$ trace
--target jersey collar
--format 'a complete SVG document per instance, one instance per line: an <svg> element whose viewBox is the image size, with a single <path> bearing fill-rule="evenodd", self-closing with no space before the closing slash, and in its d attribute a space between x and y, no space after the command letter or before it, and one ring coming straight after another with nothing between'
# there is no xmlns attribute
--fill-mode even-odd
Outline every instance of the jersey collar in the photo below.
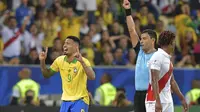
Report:
<svg viewBox="0 0 200 112"><path fill-rule="evenodd" d="M171 58L171 56L166 52L164 50L160 48L158 48L158 51L161 52L161 53L169 58Z"/></svg>
<svg viewBox="0 0 200 112"><path fill-rule="evenodd" d="M66 62L75 64L77 61L78 60L74 58L72 61L73 62L68 62L68 59L66 55L64 58L64 62L65 60Z"/></svg>

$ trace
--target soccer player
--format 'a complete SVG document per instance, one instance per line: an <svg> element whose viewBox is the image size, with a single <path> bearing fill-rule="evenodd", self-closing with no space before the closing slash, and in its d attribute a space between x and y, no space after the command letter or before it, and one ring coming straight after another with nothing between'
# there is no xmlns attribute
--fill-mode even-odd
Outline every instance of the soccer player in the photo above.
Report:
<svg viewBox="0 0 200 112"><path fill-rule="evenodd" d="M145 104L146 102L146 111L149 112L174 112L173 102L171 92L172 94L171 89L176 94L177 94L184 108L184 111L186 112L188 109L186 102L174 78L173 73L173 67L172 63L170 59L175 47L175 36L172 32L168 31L165 31L161 33L159 37L158 43L160 47L157 52L154 53L147 65L149 65L148 66L150 70L149 77L149 85L148 89Z"/></svg>
<svg viewBox="0 0 200 112"><path fill-rule="evenodd" d="M39 56L40 61L40 65L42 73L45 78L49 78L50 77L57 72L60 72L61 77L62 81L62 88L63 92L61 100L63 101L61 105L60 112L88 112L89 98L87 88L87 78L93 80L95 79L95 74L93 70L90 65L89 61L85 58L79 53L80 40L77 37L73 36L68 36L65 41L63 46L64 54L65 55L60 56L54 60L53 64L48 69L46 66L45 61L47 54L48 47L45 52L41 52Z"/></svg>
<svg viewBox="0 0 200 112"><path fill-rule="evenodd" d="M148 86L149 74L148 70L147 63L156 50L155 48L157 37L156 32L152 30L144 30L141 35L141 41L136 31L135 24L132 18L131 13L130 3L128 0L124 0L123 2L123 6L125 9L126 13L126 17L128 28L130 34L132 45L137 54L137 58L135 70L135 88L136 90L134 98L134 111L137 112L146 112L145 105L145 99Z"/></svg>

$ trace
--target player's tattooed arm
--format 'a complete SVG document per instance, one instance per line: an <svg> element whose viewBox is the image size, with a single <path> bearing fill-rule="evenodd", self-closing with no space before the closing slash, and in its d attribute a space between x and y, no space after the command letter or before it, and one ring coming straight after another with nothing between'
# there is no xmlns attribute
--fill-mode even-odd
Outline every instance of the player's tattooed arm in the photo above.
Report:
<svg viewBox="0 0 200 112"><path fill-rule="evenodd" d="M80 54L79 49L77 46L76 50L78 51L74 54L74 56L81 64L82 65L85 72L88 78L88 79L93 80L95 79L95 73L92 68L92 67L87 66L85 62L83 60L81 53Z"/></svg>
<svg viewBox="0 0 200 112"><path fill-rule="evenodd" d="M82 62L81 63L85 71L87 76L88 76L88 79L93 80L95 79L95 73L92 68L93 67L88 67L85 63L84 61Z"/></svg>
<svg viewBox="0 0 200 112"><path fill-rule="evenodd" d="M40 61L40 65L42 73L45 78L48 78L52 76L55 72L51 69L46 67L45 61Z"/></svg>

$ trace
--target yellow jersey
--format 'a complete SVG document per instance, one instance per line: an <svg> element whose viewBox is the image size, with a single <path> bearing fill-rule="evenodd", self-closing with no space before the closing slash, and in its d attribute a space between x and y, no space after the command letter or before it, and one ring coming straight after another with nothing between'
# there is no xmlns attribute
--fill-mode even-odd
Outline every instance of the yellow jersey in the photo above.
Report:
<svg viewBox="0 0 200 112"><path fill-rule="evenodd" d="M61 100L66 101L74 101L79 99L83 99L83 101L87 104L89 104L89 98L87 88L87 76L80 62L75 59L71 62L68 62L67 56L63 55L64 56L59 56L53 63L50 67L51 70L55 72L60 72L60 74L62 82L62 89L63 91ZM86 58L83 57L83 60L88 67L92 67L91 66L89 62Z"/></svg>
<svg viewBox="0 0 200 112"><path fill-rule="evenodd" d="M54 21L50 23L46 21L42 23L43 29L45 34L44 38L45 37L43 41L42 42L42 46L45 47L53 47L54 39L58 37L58 33L60 30L59 21L58 21L55 19Z"/></svg>
<svg viewBox="0 0 200 112"><path fill-rule="evenodd" d="M60 35L62 41L63 41L69 36L75 36L79 38L80 38L80 34L81 22L80 24L81 19L78 17L74 17L73 20L72 18L70 22L70 20L65 18L62 20L61 20L60 24L61 28Z"/></svg>

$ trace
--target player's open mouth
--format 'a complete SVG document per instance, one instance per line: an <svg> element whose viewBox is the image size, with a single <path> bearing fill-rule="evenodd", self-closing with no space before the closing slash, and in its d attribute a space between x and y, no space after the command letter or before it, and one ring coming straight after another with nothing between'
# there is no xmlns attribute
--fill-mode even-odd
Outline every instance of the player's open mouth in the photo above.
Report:
<svg viewBox="0 0 200 112"><path fill-rule="evenodd" d="M69 50L66 48L64 48L64 52L67 52Z"/></svg>

